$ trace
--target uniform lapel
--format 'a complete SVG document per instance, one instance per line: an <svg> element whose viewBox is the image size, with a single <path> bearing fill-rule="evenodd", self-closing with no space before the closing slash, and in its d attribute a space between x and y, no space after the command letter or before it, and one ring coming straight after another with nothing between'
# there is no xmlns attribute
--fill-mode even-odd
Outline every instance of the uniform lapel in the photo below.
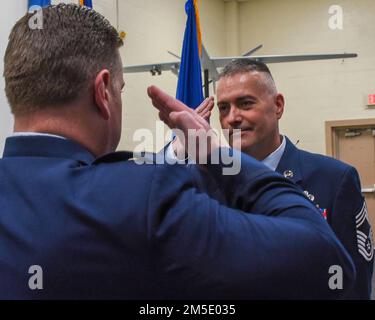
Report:
<svg viewBox="0 0 375 320"><path fill-rule="evenodd" d="M300 163L299 151L285 135L284 137L286 140L286 144L284 152L276 169L277 172L281 174L285 177L291 180L295 183L299 184L302 179L302 175Z"/></svg>

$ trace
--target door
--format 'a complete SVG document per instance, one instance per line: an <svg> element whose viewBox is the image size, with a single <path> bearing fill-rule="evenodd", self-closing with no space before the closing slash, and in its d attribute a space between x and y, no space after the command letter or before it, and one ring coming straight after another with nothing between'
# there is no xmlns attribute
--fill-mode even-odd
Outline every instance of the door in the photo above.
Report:
<svg viewBox="0 0 375 320"><path fill-rule="evenodd" d="M362 119L358 120L331 121L326 122L326 141L327 155L331 156L349 164L357 169L360 176L362 188L362 192L366 199L367 207L372 230L375 230L375 119Z"/></svg>

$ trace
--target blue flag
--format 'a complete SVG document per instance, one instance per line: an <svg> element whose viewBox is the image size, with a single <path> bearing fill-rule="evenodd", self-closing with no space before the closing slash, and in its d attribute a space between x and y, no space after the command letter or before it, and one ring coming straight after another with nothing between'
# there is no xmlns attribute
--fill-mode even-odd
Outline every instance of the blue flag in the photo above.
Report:
<svg viewBox="0 0 375 320"><path fill-rule="evenodd" d="M185 30L183 46L181 58L176 98L184 103L191 108L195 109L201 104L204 99L202 85L202 75L200 59L201 44L200 37L199 16L197 10L197 5L196 0L188 0L186 3L185 8L187 15L187 21Z"/></svg>
<svg viewBox="0 0 375 320"><path fill-rule="evenodd" d="M33 6L38 6L43 7L51 5L51 0L28 0L28 8L32 7Z"/></svg>

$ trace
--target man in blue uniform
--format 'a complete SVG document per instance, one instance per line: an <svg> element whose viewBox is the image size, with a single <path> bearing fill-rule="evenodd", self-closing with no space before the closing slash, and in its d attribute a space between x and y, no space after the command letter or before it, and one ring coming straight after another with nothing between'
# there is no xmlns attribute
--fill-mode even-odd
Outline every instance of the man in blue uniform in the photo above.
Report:
<svg viewBox="0 0 375 320"><path fill-rule="evenodd" d="M271 169L276 171L300 186L308 198L315 204L350 254L355 264L357 272L357 279L353 288L346 298L351 299L369 299L371 292L371 281L373 266L373 239L365 202L361 192L360 182L356 169L344 163L329 157L300 150L285 136L280 135L278 122L284 112L284 98L282 94L278 93L272 76L267 66L260 62L248 60L235 60L228 64L222 71L217 87L217 103L220 115L220 121L223 129L230 129L229 142L232 146L236 146L236 136L232 135L233 129L241 129L241 139L238 146L243 152L261 161Z"/></svg>
<svg viewBox="0 0 375 320"><path fill-rule="evenodd" d="M121 133L121 90L124 85L119 47L123 44L115 29L101 15L90 9L70 4L47 7L43 11L43 30L29 29L29 14L20 19L12 30L4 59L6 92L15 119L13 136L7 138L3 157L0 161L0 299L120 298L124 299L233 298L341 298L351 287L355 278L355 270L351 258L317 210L294 184L249 156L234 153L236 161L241 160L241 174L222 176L220 165L206 165L205 170L215 178L223 193L230 201L230 208L211 198L199 188L188 167L177 165L140 165L129 159L132 155L125 152L115 152ZM172 127L178 127L186 133L189 128L210 131L209 125L185 106L152 86L148 93L164 120ZM220 150L217 139L213 138L214 153Z"/></svg>

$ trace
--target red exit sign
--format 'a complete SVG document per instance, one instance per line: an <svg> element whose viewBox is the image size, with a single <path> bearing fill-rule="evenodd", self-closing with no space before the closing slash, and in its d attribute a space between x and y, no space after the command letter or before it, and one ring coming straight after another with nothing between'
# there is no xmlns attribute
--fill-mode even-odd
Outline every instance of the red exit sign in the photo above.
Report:
<svg viewBox="0 0 375 320"><path fill-rule="evenodd" d="M375 105L375 94L369 94L368 97L368 105Z"/></svg>

